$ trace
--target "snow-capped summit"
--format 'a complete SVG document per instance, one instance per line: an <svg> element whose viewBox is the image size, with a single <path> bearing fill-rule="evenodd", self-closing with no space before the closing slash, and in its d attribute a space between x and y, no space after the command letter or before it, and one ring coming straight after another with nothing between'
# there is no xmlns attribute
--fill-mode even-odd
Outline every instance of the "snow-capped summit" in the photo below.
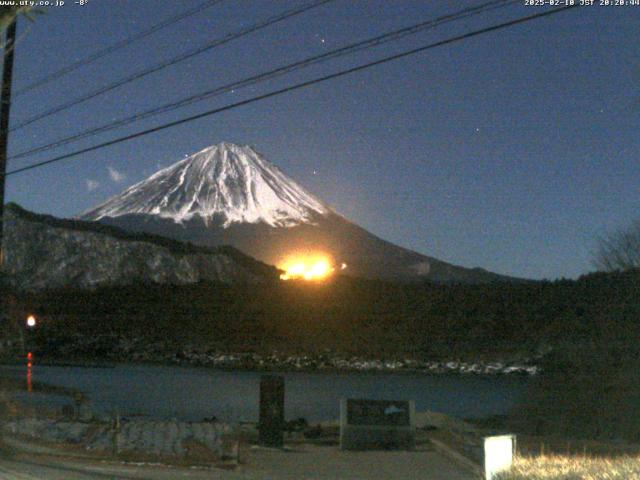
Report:
<svg viewBox="0 0 640 480"><path fill-rule="evenodd" d="M378 237L338 214L305 190L249 146L220 143L192 155L140 182L80 216L83 220L94 220L132 232L153 234L197 245L212 247L231 245L242 252L271 265L282 266L291 256L320 254L338 265L349 266L343 274L391 280L478 283L505 280L502 276L479 269L467 269L397 246Z"/></svg>
<svg viewBox="0 0 640 480"><path fill-rule="evenodd" d="M146 214L174 220L179 223L197 216L207 219L216 216L222 219L225 228L234 223L264 223L273 227L289 227L304 223L311 223L317 214L324 215L331 213L330 209L249 146L243 146L222 142L194 154L160 171L111 198L102 204L80 215L83 220L99 220L106 217L114 218L134 214Z"/></svg>

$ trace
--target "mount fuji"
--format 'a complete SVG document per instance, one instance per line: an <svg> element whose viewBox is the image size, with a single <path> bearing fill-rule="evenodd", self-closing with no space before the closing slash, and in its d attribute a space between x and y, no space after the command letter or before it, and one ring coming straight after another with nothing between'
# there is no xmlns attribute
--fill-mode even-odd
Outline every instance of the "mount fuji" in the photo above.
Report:
<svg viewBox="0 0 640 480"><path fill-rule="evenodd" d="M348 275L395 280L428 280L445 283L482 283L510 279L479 268L468 269L450 264L395 245L379 238L341 216L286 175L251 147L223 142L200 151L158 172L99 205L79 215L80 219L100 222L136 232L145 232L206 246L231 245L264 262L277 265L291 252L322 252L329 255L336 265L346 264Z"/></svg>

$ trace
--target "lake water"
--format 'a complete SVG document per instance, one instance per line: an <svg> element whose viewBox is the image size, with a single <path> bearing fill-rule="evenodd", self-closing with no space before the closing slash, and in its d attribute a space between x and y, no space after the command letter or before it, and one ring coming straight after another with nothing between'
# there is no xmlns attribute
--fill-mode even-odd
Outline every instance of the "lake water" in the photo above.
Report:
<svg viewBox="0 0 640 480"><path fill-rule="evenodd" d="M108 414L117 411L123 415L144 415L160 419L176 418L181 420L194 421L213 416L225 421L256 421L258 417L259 385L261 373L255 372L224 371L201 368L150 366L119 366L111 368L60 367L34 365L31 371L31 381L81 390L88 396L96 413ZM304 417L310 421L337 419L339 412L339 400L343 398L400 399L414 399L417 411L432 410L464 418L481 417L497 414L505 414L524 395L531 380L525 377L498 376L402 374L374 373L312 373L291 372L283 374L285 378L286 398L285 406L287 419ZM23 392L20 396L39 403L71 403L68 398ZM0 375L27 379L27 366L0 366Z"/></svg>

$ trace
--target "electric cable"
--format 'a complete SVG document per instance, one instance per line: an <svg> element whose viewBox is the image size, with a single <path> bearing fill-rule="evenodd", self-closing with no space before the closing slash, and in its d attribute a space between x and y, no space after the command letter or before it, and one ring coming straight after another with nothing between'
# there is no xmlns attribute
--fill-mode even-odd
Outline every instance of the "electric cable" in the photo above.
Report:
<svg viewBox="0 0 640 480"><path fill-rule="evenodd" d="M480 29L386 57L351 68L286 87L244 100L207 111L181 119L111 140L50 159L6 172L5 177L48 165L86 153L97 150L193 121L260 101L341 77L432 49L484 34L511 27L523 23L557 14L578 7L578 5L574 4L535 14Z"/></svg>
<svg viewBox="0 0 640 480"><path fill-rule="evenodd" d="M149 29L138 33L104 48L86 57L64 67L46 76L19 90L13 94L14 98L47 84L64 76L84 66L94 62L120 49L128 46L182 20L220 3L225 0L208 0L193 8L185 11L175 16L169 18L153 26Z"/></svg>
<svg viewBox="0 0 640 480"><path fill-rule="evenodd" d="M91 128L44 145L36 147L15 154L8 159L15 160L53 149L148 118L165 113L245 87L276 78L294 71L377 46L409 36L447 23L483 13L515 3L521 0L494 0L473 8L469 8L387 33L342 47L317 55L241 80L227 84L175 101L96 127Z"/></svg>
<svg viewBox="0 0 640 480"><path fill-rule="evenodd" d="M10 131L18 130L35 122L68 109L103 94L156 72L179 63L246 35L323 5L335 0L315 0L310 3L286 11L249 26L233 32L197 48L176 56L171 59L152 66L134 74L102 87L62 104L28 118L10 129Z"/></svg>

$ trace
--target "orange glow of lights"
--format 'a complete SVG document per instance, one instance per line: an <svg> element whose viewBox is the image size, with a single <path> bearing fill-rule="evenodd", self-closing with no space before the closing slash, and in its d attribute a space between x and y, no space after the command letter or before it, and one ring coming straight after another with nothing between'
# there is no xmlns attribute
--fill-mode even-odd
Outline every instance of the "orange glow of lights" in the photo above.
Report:
<svg viewBox="0 0 640 480"><path fill-rule="evenodd" d="M31 360L32 358L32 354L30 351L27 355L28 360L27 367L27 374L26 378L27 384L27 390L30 394L32 391L32 367L33 365Z"/></svg>
<svg viewBox="0 0 640 480"><path fill-rule="evenodd" d="M36 320L34 316L33 315L29 315L26 321L27 326L31 328L35 327L36 323Z"/></svg>
<svg viewBox="0 0 640 480"><path fill-rule="evenodd" d="M324 255L294 255L283 262L279 267L286 272L280 275L281 280L291 280L302 279L308 281L323 281L332 275L335 270L329 257Z"/></svg>

